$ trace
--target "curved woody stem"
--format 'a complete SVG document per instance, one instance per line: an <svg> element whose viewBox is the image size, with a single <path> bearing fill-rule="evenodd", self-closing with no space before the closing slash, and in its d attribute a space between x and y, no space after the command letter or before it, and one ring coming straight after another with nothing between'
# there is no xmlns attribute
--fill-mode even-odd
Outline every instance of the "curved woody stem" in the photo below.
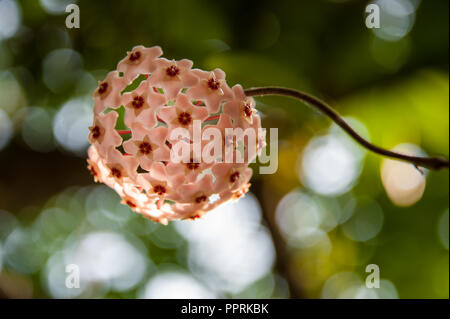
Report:
<svg viewBox="0 0 450 319"><path fill-rule="evenodd" d="M429 169L438 170L444 168L449 168L449 162L447 159L440 157L423 157L411 156L391 151L372 144L357 133L338 113L327 104L319 99L306 93L294 89L279 87L262 87L258 88L252 88L244 90L247 96L255 96L278 95L291 97L304 102L314 107L330 118L346 132L357 142L364 147L369 150L380 155L412 163L417 167L421 166Z"/></svg>

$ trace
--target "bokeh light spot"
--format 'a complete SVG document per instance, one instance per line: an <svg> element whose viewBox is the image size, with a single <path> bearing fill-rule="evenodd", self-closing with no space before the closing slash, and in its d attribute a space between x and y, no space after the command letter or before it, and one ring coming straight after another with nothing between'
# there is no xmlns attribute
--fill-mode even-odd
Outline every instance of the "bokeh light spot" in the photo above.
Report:
<svg viewBox="0 0 450 319"><path fill-rule="evenodd" d="M408 206L412 205L422 198L426 184L426 169L421 169L421 171L409 163L388 159L383 159L381 167L381 177L383 185L389 198L398 206ZM422 150L415 145L409 144L402 144L395 147L393 150L406 154L418 156L423 156L424 154Z"/></svg>
<svg viewBox="0 0 450 319"><path fill-rule="evenodd" d="M76 4L78 0L40 0L41 5L47 13L52 14L56 14L54 15L65 13L66 6L73 3Z"/></svg>
<svg viewBox="0 0 450 319"><path fill-rule="evenodd" d="M18 82L15 77L10 71L4 71L0 73L0 103L1 107L0 111L2 110L10 116L11 116L18 110L22 107L26 105L26 99L23 91L21 86Z"/></svg>
<svg viewBox="0 0 450 319"><path fill-rule="evenodd" d="M50 111L43 108L36 107L27 108L27 113L23 121L22 126L22 136L26 144L32 149L36 151L43 152L48 152L54 148L53 140L52 123L52 114Z"/></svg>
<svg viewBox="0 0 450 319"><path fill-rule="evenodd" d="M46 256L43 248L39 246L39 243L34 240L35 236L30 228L17 227L11 232L7 238L4 245L4 263L10 268L22 274L31 274L37 272L41 267L45 261Z"/></svg>
<svg viewBox="0 0 450 319"><path fill-rule="evenodd" d="M232 204L221 206L194 222L184 221L175 222L176 229L189 241L189 248L188 257L190 270L205 282L209 288L219 292L237 293L252 283L266 275L270 270L274 261L275 255L273 244L267 230L260 224L261 218L261 211L258 200L249 192L245 197Z"/></svg>
<svg viewBox="0 0 450 319"><path fill-rule="evenodd" d="M83 155L85 152L89 144L88 137L89 131L88 127L91 125L92 119L92 105L90 97L78 97L80 98L75 98L68 101L63 105L54 118L53 127L53 133L56 140L62 147L79 155Z"/></svg>
<svg viewBox="0 0 450 319"><path fill-rule="evenodd" d="M300 164L300 178L305 185L317 193L324 195L335 196L346 192L351 189L354 183L359 176L361 169L361 162L360 158L348 141L339 137L328 135L327 136L317 137L312 139L305 149Z"/></svg>
<svg viewBox="0 0 450 319"><path fill-rule="evenodd" d="M1 109L0 110L0 150L4 148L9 142L13 134L13 126L11 121L8 115Z"/></svg>
<svg viewBox="0 0 450 319"><path fill-rule="evenodd" d="M49 53L45 58L42 65L43 69L43 80L47 87L54 93L62 93L72 88L78 81L83 74L82 67L82 57L76 52L70 49L64 48L55 50Z"/></svg>
<svg viewBox="0 0 450 319"><path fill-rule="evenodd" d="M21 23L21 19L20 10L16 2L12 0L0 0L0 41L12 37L16 33L19 28Z"/></svg>
<svg viewBox="0 0 450 319"><path fill-rule="evenodd" d="M353 240L358 241L366 241L371 239L375 237L380 231L382 227L384 218L381 208L377 203L372 201L373 202L368 202L358 203L353 216L345 223L342 225L344 233Z"/></svg>
<svg viewBox="0 0 450 319"><path fill-rule="evenodd" d="M380 7L380 28L373 28L371 29L376 36L388 41L396 41L406 36L411 30L415 21L415 5L409 0L378 0L374 2Z"/></svg>
<svg viewBox="0 0 450 319"><path fill-rule="evenodd" d="M293 191L285 196L278 205L276 211L276 219L282 234L290 245L296 247L309 247L314 245L323 239L326 235L324 231L320 229L321 219L321 214L320 207L314 199L307 195L298 191Z"/></svg>
<svg viewBox="0 0 450 319"><path fill-rule="evenodd" d="M146 285L142 293L142 298L151 299L208 299L215 298L215 295L191 275L179 272L175 272L168 272L157 275L150 280Z"/></svg>

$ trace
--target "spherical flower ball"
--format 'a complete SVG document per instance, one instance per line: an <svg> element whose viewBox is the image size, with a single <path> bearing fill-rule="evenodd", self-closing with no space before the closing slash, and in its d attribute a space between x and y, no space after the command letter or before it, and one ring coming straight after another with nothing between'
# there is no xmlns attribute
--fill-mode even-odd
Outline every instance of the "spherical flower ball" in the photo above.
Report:
<svg viewBox="0 0 450 319"><path fill-rule="evenodd" d="M89 135L88 166L96 182L103 183L115 190L122 199L122 203L127 205L134 211L156 222L167 224L169 220L197 218L221 204L241 198L249 189L252 171L248 166L258 155L265 144L265 136L252 98L246 96L240 84L230 88L225 79L225 73L218 68L210 72L192 68L192 61L185 59L179 61L162 58L162 49L157 46L149 48L137 45L118 63L117 70L111 72L101 81L93 94L94 102L94 116Z"/></svg>

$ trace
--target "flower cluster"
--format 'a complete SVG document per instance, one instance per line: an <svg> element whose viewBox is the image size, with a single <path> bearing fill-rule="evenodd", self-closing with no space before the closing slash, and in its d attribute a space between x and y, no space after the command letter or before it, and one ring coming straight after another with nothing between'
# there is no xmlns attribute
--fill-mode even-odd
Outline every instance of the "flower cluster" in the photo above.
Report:
<svg viewBox="0 0 450 319"><path fill-rule="evenodd" d="M178 61L162 58L162 48L137 46L118 64L117 71L110 72L104 80L100 82L94 93L94 117L89 136L88 166L96 182L102 182L115 190L122 197L122 202L151 220L167 224L168 220L202 217L204 213L228 201L238 199L248 191L252 171L248 166L264 145L265 137L260 134L261 120L254 107L254 100L246 96L240 84L230 88L225 81L225 73L218 68L210 72L192 68L193 62L185 59ZM193 139L172 137L174 130L182 128L193 134L195 121L200 124L201 132L213 128L223 133L219 144L201 142L201 149L219 147L224 154L231 150L242 155L243 161L225 162L223 155L207 163L192 152L187 160L175 163L170 155L175 143L193 144ZM258 138L255 149L248 147L248 139L227 135L225 131L230 128L239 128L243 130L253 130ZM128 129L118 131L119 127ZM135 90L130 89L134 84Z"/></svg>

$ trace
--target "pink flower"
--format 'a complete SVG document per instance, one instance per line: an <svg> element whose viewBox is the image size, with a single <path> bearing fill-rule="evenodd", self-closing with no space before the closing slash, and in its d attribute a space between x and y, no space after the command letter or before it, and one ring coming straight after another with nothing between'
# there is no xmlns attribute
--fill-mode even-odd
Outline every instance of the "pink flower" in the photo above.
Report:
<svg viewBox="0 0 450 319"><path fill-rule="evenodd" d="M218 163L212 168L212 172L216 179L214 183L214 193L220 193L226 190L229 190L233 192L239 189L242 184L250 179L252 174L252 170L243 164L239 166L233 163Z"/></svg>
<svg viewBox="0 0 450 319"><path fill-rule="evenodd" d="M177 127L191 128L195 120L199 120L203 122L208 116L208 112L205 107L201 107L195 106L191 103L188 97L184 94L180 93L177 97L173 106L169 106L160 108L158 114L161 119L168 125L170 129Z"/></svg>
<svg viewBox="0 0 450 319"><path fill-rule="evenodd" d="M228 189L220 193L219 194L220 198L223 198L227 200L227 201L234 202L238 200L244 196L249 190L251 184L247 182L241 184L238 189L234 190L230 189Z"/></svg>
<svg viewBox="0 0 450 319"><path fill-rule="evenodd" d="M130 185L126 185L122 190L123 194L121 203L127 205L134 211L140 213L151 206L152 205L148 203L149 199L147 195L141 192L138 188L134 187L130 187Z"/></svg>
<svg viewBox="0 0 450 319"><path fill-rule="evenodd" d="M133 155L138 161L140 166L145 170L149 170L153 163L154 162L168 161L170 158L170 150L166 144L166 139L168 130L166 127L162 127L147 129L139 123L137 123L132 125L132 138L123 143L124 150L129 154Z"/></svg>
<svg viewBox="0 0 450 319"><path fill-rule="evenodd" d="M173 60L171 61L160 57L155 63L157 68L155 72L153 72L149 78L150 84L162 88L168 99L174 99L180 91L181 89L193 86L193 85L197 84L198 80L197 76L192 73L191 69L193 64L192 61L185 59L178 61Z"/></svg>
<svg viewBox="0 0 450 319"><path fill-rule="evenodd" d="M97 89L93 92L94 104L94 113L98 114L105 111L107 108L111 108L115 109L120 107L120 93L126 86L124 79L120 77L117 71L111 71L103 81L99 81Z"/></svg>
<svg viewBox="0 0 450 319"><path fill-rule="evenodd" d="M253 148L248 147L246 150L245 154L247 161L247 162L251 162L260 154L262 149L266 146L266 131L261 129L261 119L259 116L255 116L251 125L250 126L256 133L257 138L255 147Z"/></svg>
<svg viewBox="0 0 450 319"><path fill-rule="evenodd" d="M222 117L224 117L225 123L220 127L228 128L230 124L226 116L230 116L235 127L241 127L244 131L247 129L252 129L255 133L256 140L254 145L249 143L246 146L241 155L243 156L246 163L252 162L260 152L265 145L265 131L258 130L261 126L261 119L254 108L254 100L245 96L245 93L240 85L236 85L233 87L234 99L224 104ZM225 144L227 145L236 143L231 136L226 136L224 132L225 140L226 138ZM238 135L236 139L241 139L242 135Z"/></svg>
<svg viewBox="0 0 450 319"><path fill-rule="evenodd" d="M152 194L160 199L165 199L174 200L179 197L177 191L177 187L183 184L185 179L184 175L180 174L176 175L169 174L166 167L163 163L154 163L151 168L149 173L143 174L142 175L140 180L145 189L148 194Z"/></svg>
<svg viewBox="0 0 450 319"><path fill-rule="evenodd" d="M95 181L104 183L116 192L130 209L153 221L167 224L169 220L199 218L209 211L226 202L236 200L244 195L249 189L252 172L248 165L265 144L265 135L257 136L261 121L254 107L253 99L247 98L241 86L237 85L230 89L225 80L225 73L219 69L209 72L196 69L192 70L192 62L188 60L172 61L160 57L162 53L160 47L146 48L138 45L118 64L118 71L110 72L94 93L94 118L89 134L88 167ZM122 94L124 88L140 74L148 76L135 90ZM253 149L248 139L242 139L245 129L258 138ZM171 136L178 129L186 129L187 136ZM237 163L238 152L244 154L245 162ZM210 134L211 140L202 140L203 133ZM225 162L230 154L232 162ZM193 136L194 132L199 132L201 136ZM125 126L120 132L115 129ZM222 154L215 153L218 148ZM222 106L224 111L218 114ZM238 131L229 132L230 128Z"/></svg>
<svg viewBox="0 0 450 319"><path fill-rule="evenodd" d="M215 163L208 163L200 158L197 158L193 152L190 152L189 157L184 158L180 158L180 163L169 162L167 165L167 170L169 174L173 175L177 175L181 174L185 176L185 180L188 182L193 182L197 180L198 176L211 167ZM181 141L176 142L179 143L185 143L187 142Z"/></svg>
<svg viewBox="0 0 450 319"><path fill-rule="evenodd" d="M159 107L166 103L166 98L163 94L157 93L150 87L148 81L143 81L136 90L123 94L122 99L122 103L125 107L126 111L125 116L125 123L129 128L135 121L139 122L149 128L153 127L157 124L156 111Z"/></svg>
<svg viewBox="0 0 450 319"><path fill-rule="evenodd" d="M181 219L185 219L194 220L201 218L207 212L212 210L224 202L218 201L212 203L208 200L209 202L205 204L189 203L177 203L173 204L171 208L174 213Z"/></svg>
<svg viewBox="0 0 450 319"><path fill-rule="evenodd" d="M188 89L187 94L190 98L194 99L198 99L204 101L207 107L209 113L217 113L220 108L220 103L225 100L232 98L232 92L225 80L225 73L219 69L209 72L197 69L191 70L199 79L198 84Z"/></svg>
<svg viewBox="0 0 450 319"><path fill-rule="evenodd" d="M188 203L193 204L194 210L198 210L203 208L209 204L209 198L213 193L213 184L211 175L204 175L200 180L193 183L185 184L180 186L179 191L180 199L179 197L178 203Z"/></svg>
<svg viewBox="0 0 450 319"><path fill-rule="evenodd" d="M253 123L253 119L258 116L254 107L255 105L254 99L246 96L243 89L241 85L236 85L232 87L233 95L233 99L230 101L225 103L223 107L223 112L231 116L234 122L239 126L247 127Z"/></svg>
<svg viewBox="0 0 450 319"><path fill-rule="evenodd" d="M116 182L120 183L129 182L133 183L136 178L137 174L138 161L133 157L126 156L114 148L109 148L107 155L107 159L105 165L109 169L109 173L108 177L114 178Z"/></svg>
<svg viewBox="0 0 450 319"><path fill-rule="evenodd" d="M127 52L127 56L122 60L119 63L117 68L118 72L123 72L125 81L129 84L140 74L148 74L154 71L156 67L156 59L162 55L162 50L159 46L155 46L150 48L146 48L142 46L136 46L129 52Z"/></svg>
<svg viewBox="0 0 450 319"><path fill-rule="evenodd" d="M91 144L99 145L99 151L102 155L106 154L105 150L110 147L114 147L122 145L122 139L115 129L116 123L118 116L117 112L110 112L105 115L99 115L95 117L93 125L89 127L90 132L89 135L89 140Z"/></svg>
<svg viewBox="0 0 450 319"><path fill-rule="evenodd" d="M93 175L95 183L96 182L105 182L105 176L107 176L107 172L105 168L101 166L101 160L95 147L96 146L93 146L89 147L88 152L89 157L87 160L88 164L88 168L92 175Z"/></svg>

